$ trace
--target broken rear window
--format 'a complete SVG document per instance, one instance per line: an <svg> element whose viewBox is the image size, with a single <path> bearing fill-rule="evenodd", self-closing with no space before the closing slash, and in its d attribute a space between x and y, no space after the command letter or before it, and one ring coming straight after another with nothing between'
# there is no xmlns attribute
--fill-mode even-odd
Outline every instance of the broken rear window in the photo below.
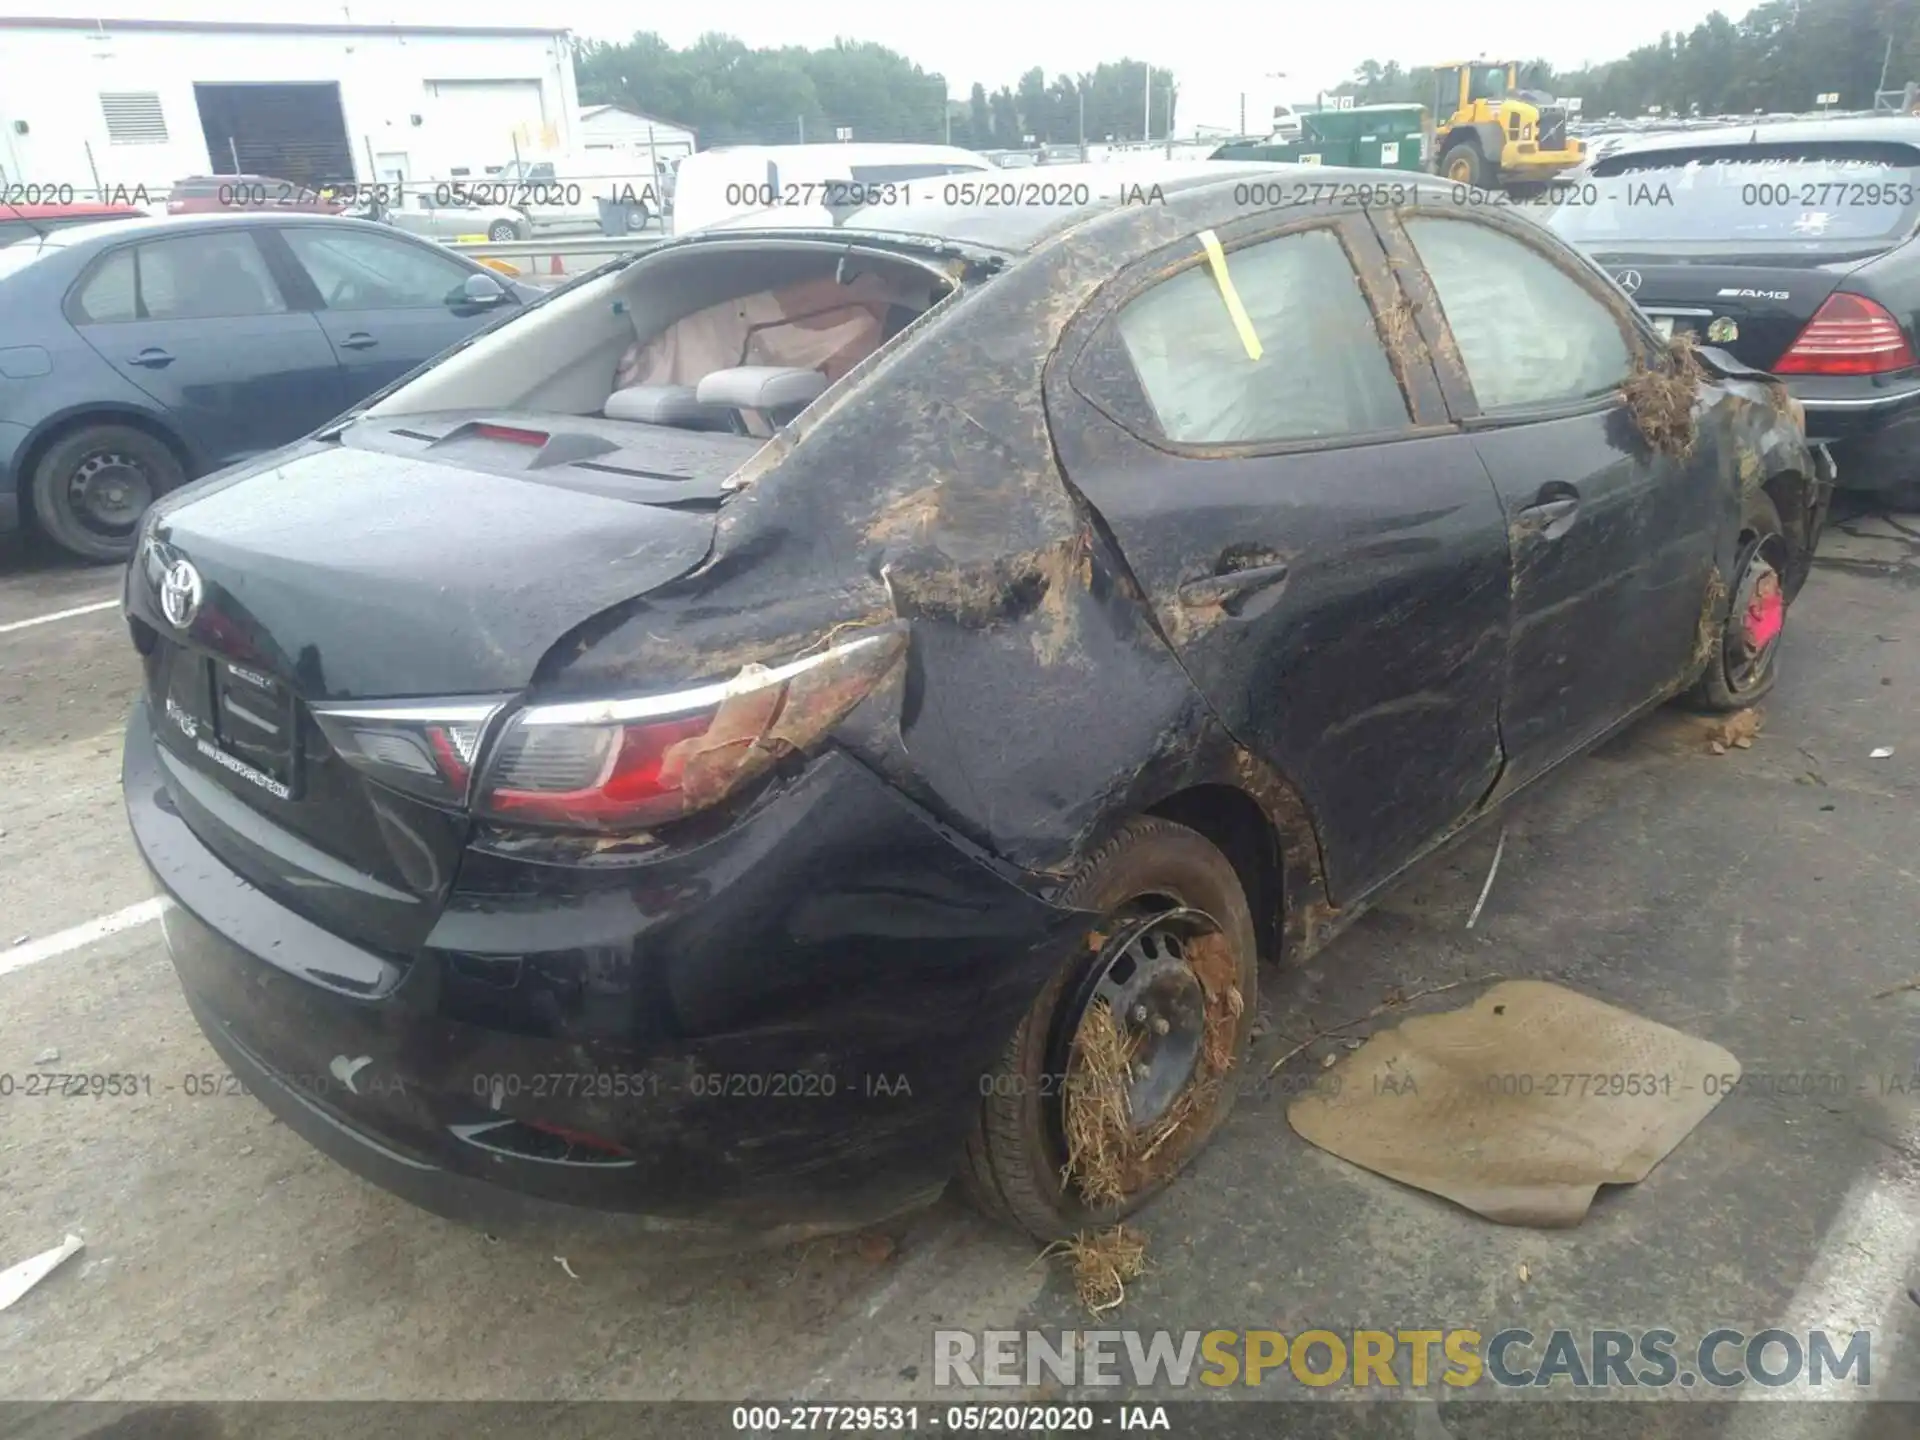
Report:
<svg viewBox="0 0 1920 1440"><path fill-rule="evenodd" d="M1896 239L1912 232L1920 218L1920 149L1902 144L1823 142L1690 147L1618 154L1599 161L1587 182L1566 184L1558 193L1566 199L1545 218L1552 229L1572 243L1713 241L1809 243Z"/></svg>

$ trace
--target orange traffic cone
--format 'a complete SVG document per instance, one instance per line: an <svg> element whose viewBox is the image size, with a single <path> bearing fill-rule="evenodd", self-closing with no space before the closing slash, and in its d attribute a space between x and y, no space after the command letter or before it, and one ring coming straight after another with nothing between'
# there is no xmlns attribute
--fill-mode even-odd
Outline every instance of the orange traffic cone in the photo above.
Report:
<svg viewBox="0 0 1920 1440"><path fill-rule="evenodd" d="M561 265L559 255L555 255L550 258L550 275L556 277L562 277L565 273Z"/></svg>

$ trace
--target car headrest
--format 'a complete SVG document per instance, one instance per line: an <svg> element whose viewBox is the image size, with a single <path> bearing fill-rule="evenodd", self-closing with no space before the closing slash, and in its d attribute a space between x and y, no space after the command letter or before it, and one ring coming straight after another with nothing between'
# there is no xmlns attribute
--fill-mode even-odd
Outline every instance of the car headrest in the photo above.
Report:
<svg viewBox="0 0 1920 1440"><path fill-rule="evenodd" d="M828 383L821 371L791 367L761 366L742 366L713 372L703 377L697 384L697 399L703 405L720 405L749 410L780 409L809 403L823 393Z"/></svg>
<svg viewBox="0 0 1920 1440"><path fill-rule="evenodd" d="M637 385L614 391L608 398L601 412L608 418L641 422L665 426L696 426L706 422L724 421L725 413L699 403L694 387L681 385Z"/></svg>

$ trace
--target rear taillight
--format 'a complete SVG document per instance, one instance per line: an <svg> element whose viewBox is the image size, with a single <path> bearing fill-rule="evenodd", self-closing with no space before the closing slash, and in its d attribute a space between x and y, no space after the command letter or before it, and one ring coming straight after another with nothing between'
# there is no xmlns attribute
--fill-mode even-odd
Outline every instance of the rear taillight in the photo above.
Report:
<svg viewBox="0 0 1920 1440"><path fill-rule="evenodd" d="M455 807L467 800L473 762L489 719L507 703L504 698L489 700L336 707L314 706L313 715L335 752L349 764L386 786Z"/></svg>
<svg viewBox="0 0 1920 1440"><path fill-rule="evenodd" d="M621 831L641 829L691 814L730 796L784 757L810 749L890 675L906 655L906 626L894 623L781 666L749 665L729 680L661 695L532 706L510 718L475 788L475 812L494 819L524 824Z"/></svg>
<svg viewBox="0 0 1920 1440"><path fill-rule="evenodd" d="M1827 299L1772 370L1781 375L1869 375L1905 369L1918 363L1898 320L1876 302L1847 292L1836 292Z"/></svg>

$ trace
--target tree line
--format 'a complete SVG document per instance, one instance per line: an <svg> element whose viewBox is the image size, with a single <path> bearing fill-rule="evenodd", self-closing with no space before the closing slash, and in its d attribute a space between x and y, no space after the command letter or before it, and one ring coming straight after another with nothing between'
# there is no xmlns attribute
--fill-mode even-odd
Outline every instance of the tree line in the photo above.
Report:
<svg viewBox="0 0 1920 1440"><path fill-rule="evenodd" d="M1801 112L1816 109L1819 94L1839 94L1831 109L1872 110L1884 68L1888 90L1920 79L1920 0L1768 0L1736 22L1717 10L1688 32L1669 32L1614 61L1560 72L1542 59L1520 65L1521 86L1563 97L1579 96L1584 118L1661 114L1744 115L1759 111ZM1354 95L1357 103L1415 102L1436 104L1436 78L1430 69L1368 59L1332 93Z"/></svg>
<svg viewBox="0 0 1920 1440"><path fill-rule="evenodd" d="M1170 71L1129 57L1049 80L1038 66L994 92L975 82L966 101L952 100L950 80L877 43L842 40L827 48L752 48L729 34L709 33L682 50L645 31L625 43L576 41L575 74L582 103L612 103L695 129L702 145L832 141L845 132L854 140L945 142L976 149L1167 138L1174 130L1178 98ZM1522 87L1582 99L1582 115L1715 114L1812 110L1818 94L1837 93L1841 109L1871 109L1884 64L1889 89L1920 78L1920 0L1768 0L1736 21L1717 11L1688 32L1669 32L1613 61L1564 72L1537 58L1521 65ZM1432 70L1369 59L1331 93L1354 95L1358 103L1437 102Z"/></svg>
<svg viewBox="0 0 1920 1440"><path fill-rule="evenodd" d="M947 143L975 149L1022 148L1033 145L1167 137L1173 129L1177 99L1168 69L1151 68L1151 116L1147 110L1150 62L1128 59L1102 63L1089 72L1049 80L1038 66L994 93L975 82L967 101L950 100L949 80L876 43L843 40L828 48L751 48L732 36L710 32L683 50L667 44L657 33L641 32L624 44L587 40L575 42L575 77L582 104L614 104L695 129L703 145L832 141L845 129L853 140Z"/></svg>

